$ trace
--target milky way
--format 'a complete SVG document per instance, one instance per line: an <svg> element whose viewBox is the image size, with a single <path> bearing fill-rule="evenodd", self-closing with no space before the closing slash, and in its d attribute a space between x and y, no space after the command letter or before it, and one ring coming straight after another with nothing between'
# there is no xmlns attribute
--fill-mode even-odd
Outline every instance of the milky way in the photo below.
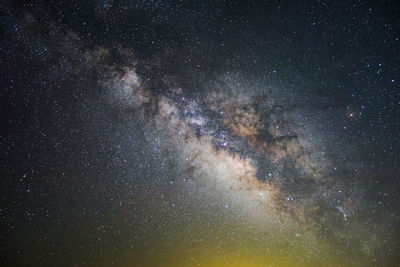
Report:
<svg viewBox="0 0 400 267"><path fill-rule="evenodd" d="M399 132L398 21L392 4L369 5L365 2L337 6L329 3L242 3L151 1L88 1L87 5L59 3L39 3L33 4L2 3L1 84L1 145L3 152L2 205L0 209L4 233L0 236L5 265L64 265L184 266L394 266L399 263Z"/></svg>

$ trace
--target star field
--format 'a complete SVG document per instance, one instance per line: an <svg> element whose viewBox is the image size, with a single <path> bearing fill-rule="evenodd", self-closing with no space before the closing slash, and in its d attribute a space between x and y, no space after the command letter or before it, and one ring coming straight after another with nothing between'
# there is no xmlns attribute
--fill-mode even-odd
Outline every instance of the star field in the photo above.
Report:
<svg viewBox="0 0 400 267"><path fill-rule="evenodd" d="M137 1L98 0L86 2L38 1L31 3L5 2L1 4L0 80L1 162L1 227L0 242L1 264L7 266L87 265L104 266L334 266L395 266L399 264L400 94L400 28L399 5L393 1L349 1L341 3L326 1Z"/></svg>

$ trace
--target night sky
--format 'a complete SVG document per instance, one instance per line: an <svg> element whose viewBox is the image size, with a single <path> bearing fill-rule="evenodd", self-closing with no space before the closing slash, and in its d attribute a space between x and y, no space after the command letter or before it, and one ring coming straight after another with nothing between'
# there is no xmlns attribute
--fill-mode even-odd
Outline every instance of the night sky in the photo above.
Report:
<svg viewBox="0 0 400 267"><path fill-rule="evenodd" d="M0 266L215 266L400 266L400 4L396 1L208 1L136 0L32 1L28 2L5 0L0 2L0 149L1 153Z"/></svg>

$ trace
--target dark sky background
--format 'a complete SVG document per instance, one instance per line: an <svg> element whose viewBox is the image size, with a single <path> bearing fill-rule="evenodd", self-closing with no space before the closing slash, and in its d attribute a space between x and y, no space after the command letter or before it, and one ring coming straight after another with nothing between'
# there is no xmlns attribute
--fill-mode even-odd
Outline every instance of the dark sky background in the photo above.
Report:
<svg viewBox="0 0 400 267"><path fill-rule="evenodd" d="M39 1L29 2L3 1L0 5L1 26L0 53L0 146L1 152L0 261L3 266L87 265L160 266L295 266L396 266L400 263L400 5L395 1L144 1L91 0L87 1Z"/></svg>

